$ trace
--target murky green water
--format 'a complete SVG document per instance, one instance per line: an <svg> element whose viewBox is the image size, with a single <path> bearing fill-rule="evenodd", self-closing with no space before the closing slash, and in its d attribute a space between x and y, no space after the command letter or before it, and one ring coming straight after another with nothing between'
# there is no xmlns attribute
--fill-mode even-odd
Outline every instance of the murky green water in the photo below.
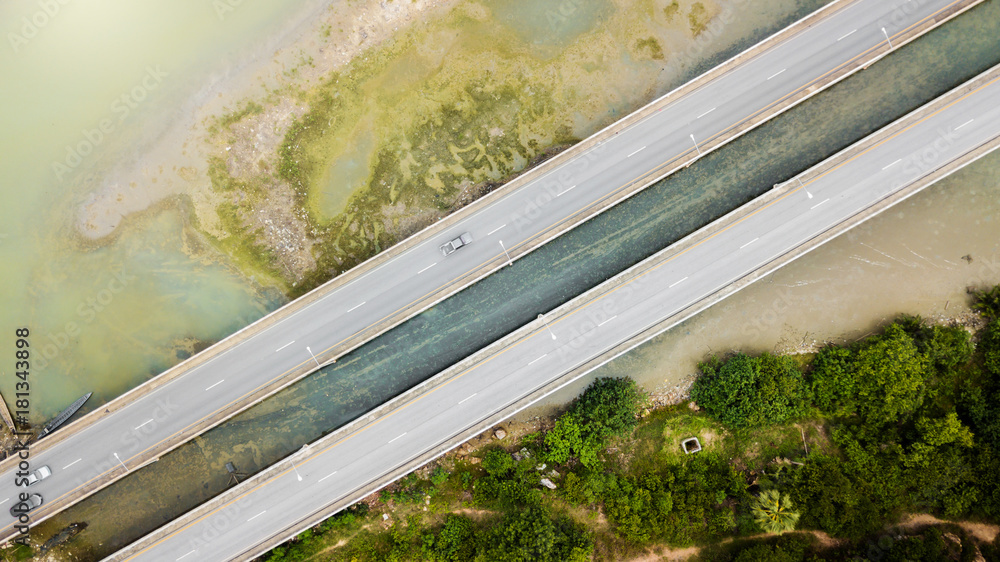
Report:
<svg viewBox="0 0 1000 562"><path fill-rule="evenodd" d="M79 242L72 227L77 206L114 167L131 160L210 91L203 89L213 75L229 73L244 55L283 25L287 15L306 4L307 0L252 2L211 2L203 0L81 0L40 3L34 0L10 0L0 3L0 124L0 261L5 265L0 280L0 356L11 358L14 326L30 327L34 351L31 419L42 422L86 391L95 391L90 408L118 395L189 354L195 341L216 341L279 305L279 296L263 294L215 260L213 254L186 235L182 212L159 213L131 223L112 244L94 250ZM0 389L10 399L14 377L5 370Z"/></svg>

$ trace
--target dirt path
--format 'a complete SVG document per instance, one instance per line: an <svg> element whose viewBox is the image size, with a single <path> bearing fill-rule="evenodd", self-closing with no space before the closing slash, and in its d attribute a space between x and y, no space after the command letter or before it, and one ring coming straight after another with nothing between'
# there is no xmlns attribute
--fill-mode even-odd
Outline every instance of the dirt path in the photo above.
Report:
<svg viewBox="0 0 1000 562"><path fill-rule="evenodd" d="M935 524L943 524L952 523L957 525L981 542L988 543L994 541L1000 531L1000 526L984 523L961 521L957 522L942 520L928 514L920 513L922 514L908 514L897 526L901 528L908 529L922 525Z"/></svg>

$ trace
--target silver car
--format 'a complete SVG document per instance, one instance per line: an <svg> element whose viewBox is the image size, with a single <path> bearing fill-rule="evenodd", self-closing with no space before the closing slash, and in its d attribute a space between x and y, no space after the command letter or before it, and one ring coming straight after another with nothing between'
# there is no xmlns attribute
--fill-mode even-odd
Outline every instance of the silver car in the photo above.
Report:
<svg viewBox="0 0 1000 562"><path fill-rule="evenodd" d="M473 238L469 232L465 232L458 237L440 246L440 250L445 257L449 255L458 249L472 242Z"/></svg>
<svg viewBox="0 0 1000 562"><path fill-rule="evenodd" d="M41 495L37 494L32 494L24 501L20 501L11 506L9 511L12 516L16 518L42 505L43 499Z"/></svg>
<svg viewBox="0 0 1000 562"><path fill-rule="evenodd" d="M20 478L16 481L20 487L26 487L31 486L42 480L48 478L52 473L48 466L42 466L28 475L26 478Z"/></svg>

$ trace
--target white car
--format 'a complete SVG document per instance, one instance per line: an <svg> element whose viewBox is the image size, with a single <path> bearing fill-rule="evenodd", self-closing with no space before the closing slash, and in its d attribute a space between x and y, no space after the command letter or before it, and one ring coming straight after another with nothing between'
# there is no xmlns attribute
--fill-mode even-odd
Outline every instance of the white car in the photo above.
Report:
<svg viewBox="0 0 1000 562"><path fill-rule="evenodd" d="M52 473L48 466L42 466L28 475L27 477L18 479L17 483L22 487L26 487L31 486L42 480L48 478Z"/></svg>
<svg viewBox="0 0 1000 562"><path fill-rule="evenodd" d="M465 232L458 237L440 246L440 250L445 257L449 255L458 249L472 242L473 240L472 236L469 232Z"/></svg>

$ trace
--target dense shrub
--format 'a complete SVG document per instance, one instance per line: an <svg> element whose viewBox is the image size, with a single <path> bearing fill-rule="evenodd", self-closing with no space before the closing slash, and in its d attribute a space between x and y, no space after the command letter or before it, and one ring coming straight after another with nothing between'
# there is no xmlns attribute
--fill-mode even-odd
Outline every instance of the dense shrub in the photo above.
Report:
<svg viewBox="0 0 1000 562"><path fill-rule="evenodd" d="M772 355L766 353L756 357L738 354L725 361L714 358L700 365L702 373L693 386L691 396L697 403L719 421L735 429L750 429L788 421L802 414L808 398L802 374L792 358Z"/></svg>
<svg viewBox="0 0 1000 562"><path fill-rule="evenodd" d="M928 358L919 352L913 340L899 324L891 324L881 336L872 338L857 352L854 364L854 372L856 377L857 411L867 424L874 426L896 423L909 417L923 402L929 363Z"/></svg>
<svg viewBox="0 0 1000 562"><path fill-rule="evenodd" d="M801 512L800 525L804 528L821 529L835 536L861 537L881 527L884 514L873 501L868 485L845 474L842 460L823 455L814 455L806 465L793 473L789 493Z"/></svg>
<svg viewBox="0 0 1000 562"><path fill-rule="evenodd" d="M725 503L730 498L739 501L748 499L744 479L729 464L711 455L704 455L693 458L685 464L672 466L664 473L648 473L636 476L618 476L609 478L603 482L605 512L618 535L633 543L642 544L655 540L676 544L690 544L695 541L721 537L731 533L735 527L735 515L731 506Z"/></svg>
<svg viewBox="0 0 1000 562"><path fill-rule="evenodd" d="M582 395L573 402L567 412L556 421L555 427L546 434L544 441L548 450L547 457L550 462L561 464L574 457L587 467L593 468L598 465L598 454L612 437L625 435L633 430L638 422L637 414L645 399L633 379L621 378L598 378L588 386Z"/></svg>
<svg viewBox="0 0 1000 562"><path fill-rule="evenodd" d="M589 559L593 549L593 540L582 527L567 519L551 517L541 509L535 507L508 513L482 541L480 552L474 560L506 562L582 562Z"/></svg>

